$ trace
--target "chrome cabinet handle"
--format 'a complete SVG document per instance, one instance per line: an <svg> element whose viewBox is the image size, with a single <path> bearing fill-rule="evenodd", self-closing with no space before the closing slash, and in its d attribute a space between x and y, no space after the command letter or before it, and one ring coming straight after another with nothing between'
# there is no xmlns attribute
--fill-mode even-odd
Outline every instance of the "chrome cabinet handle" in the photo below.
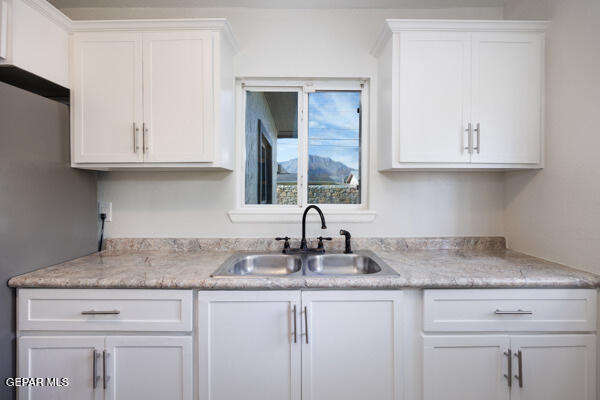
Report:
<svg viewBox="0 0 600 400"><path fill-rule="evenodd" d="M149 147L148 134L149 130L147 125L144 121L143 126L143 152L145 153L149 152Z"/></svg>
<svg viewBox="0 0 600 400"><path fill-rule="evenodd" d="M138 154L137 153L139 150L138 138L139 128L135 122L133 124L133 130L134 148L134 153Z"/></svg>
<svg viewBox="0 0 600 400"><path fill-rule="evenodd" d="M477 123L475 131L477 135L477 146L473 149L477 151L477 154L480 154L480 131L481 133L480 123Z"/></svg>
<svg viewBox="0 0 600 400"><path fill-rule="evenodd" d="M512 352L509 348L506 353L505 351L504 354L507 358L508 362L508 373L504 375L508 382L508 387L511 388L512 386Z"/></svg>
<svg viewBox="0 0 600 400"><path fill-rule="evenodd" d="M92 310L88 310L86 311L82 311L81 314L84 315L119 315L121 311L117 310L108 310L100 311Z"/></svg>
<svg viewBox="0 0 600 400"><path fill-rule="evenodd" d="M514 376L518 379L519 387L523 389L523 379L522 360L522 352L520 349L515 355L516 358L517 356L518 364L518 375Z"/></svg>
<svg viewBox="0 0 600 400"><path fill-rule="evenodd" d="M102 359L103 357L103 388L106 389L107 387L107 365L106 360L108 356L108 354L105 349L104 351L103 349Z"/></svg>
<svg viewBox="0 0 600 400"><path fill-rule="evenodd" d="M500 315L532 315L534 311L529 311L520 309L516 310L504 310L496 309L493 314Z"/></svg>
<svg viewBox="0 0 600 400"><path fill-rule="evenodd" d="M92 361L93 365L93 389L96 389L97 385L97 355L98 357L97 351L95 348L93 351Z"/></svg>
<svg viewBox="0 0 600 400"><path fill-rule="evenodd" d="M295 304L293 307L293 333L294 343L297 343L297 308Z"/></svg>
<svg viewBox="0 0 600 400"><path fill-rule="evenodd" d="M306 344L309 344L309 338L308 319L308 315L307 308L305 305L304 310L305 328L305 340Z"/></svg>
<svg viewBox="0 0 600 400"><path fill-rule="evenodd" d="M472 130L472 124L470 123L468 123L468 127L464 130L468 133L468 143L467 147L464 147L465 150L468 150L469 154L472 154L473 149Z"/></svg>

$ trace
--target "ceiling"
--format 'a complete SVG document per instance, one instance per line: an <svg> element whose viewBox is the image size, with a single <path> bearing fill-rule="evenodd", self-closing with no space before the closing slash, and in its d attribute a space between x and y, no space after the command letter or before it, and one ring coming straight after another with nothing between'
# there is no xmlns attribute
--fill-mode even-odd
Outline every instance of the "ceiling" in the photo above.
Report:
<svg viewBox="0 0 600 400"><path fill-rule="evenodd" d="M174 7L199 8L218 8L231 7L254 8L283 9L367 9L440 8L471 7L503 7L508 0L48 0L58 8L100 8L104 7L117 8L143 7L154 8L170 8Z"/></svg>

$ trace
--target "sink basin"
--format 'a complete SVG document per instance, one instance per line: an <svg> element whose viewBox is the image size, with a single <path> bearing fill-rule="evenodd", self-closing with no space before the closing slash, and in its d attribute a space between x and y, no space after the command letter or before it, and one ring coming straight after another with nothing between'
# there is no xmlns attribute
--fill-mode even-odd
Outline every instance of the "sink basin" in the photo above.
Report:
<svg viewBox="0 0 600 400"><path fill-rule="evenodd" d="M300 254L260 253L240 252L231 257L217 270L210 276L215 277L289 277L306 275L311 276L368 276L397 275L397 273L371 251L358 251L352 254L331 253L319 254Z"/></svg>
<svg viewBox="0 0 600 400"><path fill-rule="evenodd" d="M296 255L272 254L245 254L241 253L233 256L226 261L212 276L289 276L295 274L301 275L302 262L301 257Z"/></svg>
<svg viewBox="0 0 600 400"><path fill-rule="evenodd" d="M342 275L346 276L375 275L397 275L394 271L373 253L368 251L361 251L353 254L337 254L333 253L307 256L305 261L306 265L305 269L307 275L326 275L333 276Z"/></svg>

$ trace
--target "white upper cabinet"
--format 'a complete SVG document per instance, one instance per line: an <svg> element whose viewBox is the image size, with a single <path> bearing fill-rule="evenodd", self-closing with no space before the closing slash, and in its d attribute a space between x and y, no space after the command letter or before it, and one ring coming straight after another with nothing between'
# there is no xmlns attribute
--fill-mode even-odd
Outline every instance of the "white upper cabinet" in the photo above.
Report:
<svg viewBox="0 0 600 400"><path fill-rule="evenodd" d="M212 149L212 121L209 117L212 109L212 67L211 63L212 43L210 32L193 31L189 32L164 32L144 34L143 44L144 62L144 109L146 137L145 162L201 162L212 161L214 156Z"/></svg>
<svg viewBox="0 0 600 400"><path fill-rule="evenodd" d="M69 88L69 34L71 27L71 20L45 0L0 0L0 66L13 66L47 80L65 88Z"/></svg>
<svg viewBox="0 0 600 400"><path fill-rule="evenodd" d="M541 163L541 153L540 148L542 129L543 58L543 35L534 33L498 32L481 32L472 34L472 86L472 120L476 134L472 163L496 163L537 164Z"/></svg>
<svg viewBox="0 0 600 400"><path fill-rule="evenodd" d="M400 136L399 159L403 162L440 162L457 163L469 162L469 153L464 149L465 137L463 126L470 120L470 110L468 106L470 101L470 65L471 43L470 34L461 32L409 32L400 37L400 80L403 86L399 93L399 102L401 111L399 132Z"/></svg>
<svg viewBox="0 0 600 400"><path fill-rule="evenodd" d="M74 161L78 163L95 162L143 162L143 157L141 131L143 123L142 82L142 35L138 33L121 33L106 32L102 33L85 33L77 35L74 40L72 105L73 133L72 141Z"/></svg>
<svg viewBox="0 0 600 400"><path fill-rule="evenodd" d="M222 19L210 20L94 22L74 22L73 56L72 125L72 163L74 167L103 170L134 168L210 168L233 169L233 81L232 58L235 46L228 23Z"/></svg>
<svg viewBox="0 0 600 400"><path fill-rule="evenodd" d="M446 21L388 20L377 42L372 54L378 58L378 114L379 170L469 168L485 169L538 168L543 167L543 103L545 22L479 21Z"/></svg>

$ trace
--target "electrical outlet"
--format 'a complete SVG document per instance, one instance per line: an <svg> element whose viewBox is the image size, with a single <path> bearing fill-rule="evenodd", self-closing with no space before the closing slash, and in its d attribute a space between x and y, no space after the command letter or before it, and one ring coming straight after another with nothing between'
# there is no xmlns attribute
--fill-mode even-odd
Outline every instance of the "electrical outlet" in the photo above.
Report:
<svg viewBox="0 0 600 400"><path fill-rule="evenodd" d="M112 220L112 202L99 201L98 204L98 215L99 215L105 212L106 216L105 222L111 222Z"/></svg>

